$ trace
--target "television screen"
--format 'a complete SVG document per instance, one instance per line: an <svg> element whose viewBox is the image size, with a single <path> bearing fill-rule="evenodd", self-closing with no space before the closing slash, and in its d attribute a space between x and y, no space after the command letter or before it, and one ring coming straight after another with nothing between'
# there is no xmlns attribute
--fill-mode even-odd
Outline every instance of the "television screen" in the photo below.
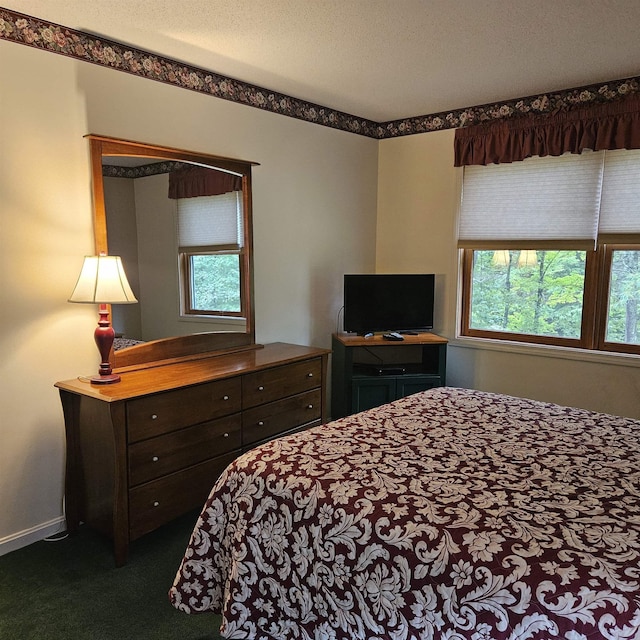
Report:
<svg viewBox="0 0 640 640"><path fill-rule="evenodd" d="M359 275L345 274L344 279L344 331L363 334L378 331L409 331L428 330L433 328L434 298L434 288L435 278L434 274L367 274Z"/></svg>

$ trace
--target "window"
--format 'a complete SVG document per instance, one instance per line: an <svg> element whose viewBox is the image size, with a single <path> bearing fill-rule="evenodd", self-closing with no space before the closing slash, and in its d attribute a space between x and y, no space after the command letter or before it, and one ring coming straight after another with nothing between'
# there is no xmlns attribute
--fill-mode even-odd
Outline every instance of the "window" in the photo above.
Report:
<svg viewBox="0 0 640 640"><path fill-rule="evenodd" d="M458 246L463 251L461 335L640 354L640 151L615 150L540 158L536 157L508 164L465 167Z"/></svg>
<svg viewBox="0 0 640 640"><path fill-rule="evenodd" d="M470 328L476 330L489 330L498 332L527 334L580 340L586 260L586 251L506 250L473 252Z"/></svg>
<svg viewBox="0 0 640 640"><path fill-rule="evenodd" d="M242 271L244 262L242 192L234 191L222 195L179 198L177 202L180 277L182 295L182 314L187 315L237 317L244 317L244 299L242 287L243 277Z"/></svg>
<svg viewBox="0 0 640 640"><path fill-rule="evenodd" d="M636 345L635 352L640 352L640 282L640 247L629 248L622 246L618 248L612 248L607 255L607 270L609 281L606 320L604 332L604 348L617 351L626 351L629 345Z"/></svg>
<svg viewBox="0 0 640 640"><path fill-rule="evenodd" d="M215 252L217 253L184 253L187 287L187 313L193 313L203 315L241 315L242 311L240 283L240 257L238 253Z"/></svg>

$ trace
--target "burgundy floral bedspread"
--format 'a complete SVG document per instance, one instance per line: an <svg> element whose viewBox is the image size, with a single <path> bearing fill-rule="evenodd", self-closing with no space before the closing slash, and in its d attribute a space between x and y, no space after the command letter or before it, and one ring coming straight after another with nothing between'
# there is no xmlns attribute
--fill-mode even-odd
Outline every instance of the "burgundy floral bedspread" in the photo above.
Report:
<svg viewBox="0 0 640 640"><path fill-rule="evenodd" d="M172 604L183 612L221 612L224 638L336 640L373 639L404 640L547 640L640 639L640 421L510 397L441 387L265 445L237 459L217 482L203 510L170 593Z"/></svg>

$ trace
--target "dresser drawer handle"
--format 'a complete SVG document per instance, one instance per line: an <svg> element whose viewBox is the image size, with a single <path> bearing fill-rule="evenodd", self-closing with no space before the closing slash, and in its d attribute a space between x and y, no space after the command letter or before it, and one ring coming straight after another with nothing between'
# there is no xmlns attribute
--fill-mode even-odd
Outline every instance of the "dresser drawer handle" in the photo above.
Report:
<svg viewBox="0 0 640 640"><path fill-rule="evenodd" d="M159 461L159 457L157 456L153 456L152 458L152 462L154 462L154 463Z"/></svg>
<svg viewBox="0 0 640 640"><path fill-rule="evenodd" d="M223 435L224 438L228 438L229 437L229 433L225 432Z"/></svg>
<svg viewBox="0 0 640 640"><path fill-rule="evenodd" d="M229 399L229 397L230 396L227 395L223 396L223 400L226 401L230 400Z"/></svg>
<svg viewBox="0 0 640 640"><path fill-rule="evenodd" d="M152 414L151 417L152 420L156 420L158 418L157 414Z"/></svg>
<svg viewBox="0 0 640 640"><path fill-rule="evenodd" d="M154 507L158 507L160 503L158 501L154 501L153 506Z"/></svg>
<svg viewBox="0 0 640 640"><path fill-rule="evenodd" d="M313 376L314 374L310 372L310 373L307 374L308 379L309 378L313 378Z"/></svg>
<svg viewBox="0 0 640 640"><path fill-rule="evenodd" d="M309 409L313 409L313 404L310 404L306 407Z"/></svg>
<svg viewBox="0 0 640 640"><path fill-rule="evenodd" d="M258 391L262 391L264 390L264 386L259 386L258 389Z"/></svg>
<svg viewBox="0 0 640 640"><path fill-rule="evenodd" d="M258 421L257 425L261 427L264 426L264 421Z"/></svg>

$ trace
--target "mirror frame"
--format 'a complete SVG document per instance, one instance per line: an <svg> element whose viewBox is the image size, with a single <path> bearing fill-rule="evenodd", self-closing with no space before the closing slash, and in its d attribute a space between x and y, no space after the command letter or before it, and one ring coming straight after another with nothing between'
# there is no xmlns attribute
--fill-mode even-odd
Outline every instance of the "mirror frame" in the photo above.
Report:
<svg viewBox="0 0 640 640"><path fill-rule="evenodd" d="M90 145L93 204L95 253L108 253L107 218L104 197L104 185L102 163L103 156L124 156L187 162L232 172L242 176L244 214L245 254L241 286L243 295L247 301L246 331L230 332L205 332L159 339L117 351L112 351L111 362L113 369L120 371L147 367L169 360L196 359L213 351L220 353L256 348L255 339L255 316L253 278L252 187L251 169L258 163L172 148L90 134L86 136Z"/></svg>

